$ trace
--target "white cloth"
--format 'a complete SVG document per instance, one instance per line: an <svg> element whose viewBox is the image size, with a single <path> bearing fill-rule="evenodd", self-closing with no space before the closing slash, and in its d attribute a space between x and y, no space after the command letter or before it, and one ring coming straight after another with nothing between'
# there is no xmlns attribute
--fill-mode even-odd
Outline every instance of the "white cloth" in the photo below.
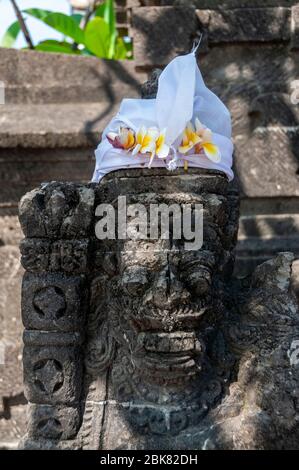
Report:
<svg viewBox="0 0 299 470"><path fill-rule="evenodd" d="M204 168L218 170L224 172L229 180L233 180L232 163L233 145L231 139L231 119L229 111L217 96L206 87L196 61L195 51L187 55L175 58L164 70L160 76L157 95L157 99L124 99L121 104L119 112L108 125L103 134L102 140L95 152L96 158L96 165L92 181L99 182L103 176L110 172L118 169L147 167L149 160L147 156L138 154L134 156L126 151L114 148L109 142L106 137L109 132L117 132L120 126L130 128L136 132L141 126L150 127L157 127L161 130L166 129L166 143L171 146L178 146L181 141L182 134L188 122L199 118L203 125L211 129L213 133L213 142L219 147L221 154L221 159L220 163L214 163L203 155L185 155L183 160L187 160L190 167ZM152 161L152 167L166 167L166 161L156 158ZM184 166L184 161L180 160L177 166Z"/></svg>

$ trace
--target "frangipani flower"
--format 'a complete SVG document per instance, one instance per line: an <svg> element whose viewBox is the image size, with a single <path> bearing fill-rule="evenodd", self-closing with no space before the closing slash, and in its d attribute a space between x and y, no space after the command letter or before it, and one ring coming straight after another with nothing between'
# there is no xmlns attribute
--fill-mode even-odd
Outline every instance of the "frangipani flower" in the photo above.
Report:
<svg viewBox="0 0 299 470"><path fill-rule="evenodd" d="M195 121L196 134L200 137L200 141L195 147L195 153L199 153L204 152L208 159L215 163L219 163L221 160L221 154L218 147L213 143L213 138L212 131L206 127L205 129L197 117Z"/></svg>
<svg viewBox="0 0 299 470"><path fill-rule="evenodd" d="M161 132L155 127L147 129L143 126L138 132L136 138L137 145L135 147L133 151L133 155L139 153L144 154L149 153L150 155L149 168L152 163L155 156L157 155L158 158L165 159L168 155L170 151L170 147L165 143L166 129Z"/></svg>
<svg viewBox="0 0 299 470"><path fill-rule="evenodd" d="M121 149L128 150L132 149L134 146L136 141L134 132L130 129L128 128L120 127L120 128L118 132L119 133L111 132L107 134L107 138L111 145L115 148Z"/></svg>
<svg viewBox="0 0 299 470"><path fill-rule="evenodd" d="M182 142L180 147L179 145L178 151L182 154L186 154L191 150L199 143L200 143L202 139L197 134L195 129L191 122L189 122L183 134L183 137Z"/></svg>
<svg viewBox="0 0 299 470"><path fill-rule="evenodd" d="M136 135L136 145L133 151L133 155L135 155L139 153L143 154L147 153L151 153L155 151L156 144L155 146L155 144L157 139L159 135L159 131L155 128L152 128L146 129L143 125L139 130Z"/></svg>

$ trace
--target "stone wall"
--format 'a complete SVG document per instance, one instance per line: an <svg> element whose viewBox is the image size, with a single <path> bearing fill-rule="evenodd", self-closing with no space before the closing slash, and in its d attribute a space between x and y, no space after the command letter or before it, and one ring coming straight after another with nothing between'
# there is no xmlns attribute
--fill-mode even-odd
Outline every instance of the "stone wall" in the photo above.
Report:
<svg viewBox="0 0 299 470"><path fill-rule="evenodd" d="M299 258L299 188L298 184L299 164L298 127L299 105L293 105L290 100L295 80L299 80L299 8L298 3L289 1L201 0L120 0L116 2L123 16L123 24L134 38L135 61L131 62L111 62L90 58L84 58L0 49L0 80L6 85L6 106L0 106L0 281L0 340L5 337L6 355L6 367L0 366L0 442L13 447L24 431L25 411L22 389L20 339L20 282L22 271L19 261L18 243L23 237L16 218L18 200L23 194L44 181L61 180L87 182L90 178L93 167L93 150L99 140L101 132L124 96L138 96L141 83L145 81L148 73L155 67L162 67L178 53L187 51L196 37L203 33L199 62L206 82L225 102L232 112L236 150L235 155L235 170L241 190L241 218L237 256L237 275L245 275L259 262L282 250L291 250Z"/></svg>

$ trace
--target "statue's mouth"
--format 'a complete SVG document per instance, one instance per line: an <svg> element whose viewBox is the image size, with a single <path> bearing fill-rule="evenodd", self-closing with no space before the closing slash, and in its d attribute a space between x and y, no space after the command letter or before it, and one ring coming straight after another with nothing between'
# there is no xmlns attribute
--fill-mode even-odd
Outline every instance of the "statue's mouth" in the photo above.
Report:
<svg viewBox="0 0 299 470"><path fill-rule="evenodd" d="M144 373L153 377L164 376L165 380L183 376L196 374L200 368L198 358L203 352L203 346L194 332L175 331L170 333L160 332L147 332L139 334L137 340L137 346L133 354L135 366Z"/></svg>
<svg viewBox="0 0 299 470"><path fill-rule="evenodd" d="M154 330L158 331L163 330L165 326L172 324L175 329L183 330L193 328L198 328L199 323L204 315L206 315L212 308L211 303L205 299L205 300L198 304L193 304L184 306L178 309L170 310L159 309L154 307L153 309L139 307L139 314L130 316L130 320L135 330L140 331Z"/></svg>

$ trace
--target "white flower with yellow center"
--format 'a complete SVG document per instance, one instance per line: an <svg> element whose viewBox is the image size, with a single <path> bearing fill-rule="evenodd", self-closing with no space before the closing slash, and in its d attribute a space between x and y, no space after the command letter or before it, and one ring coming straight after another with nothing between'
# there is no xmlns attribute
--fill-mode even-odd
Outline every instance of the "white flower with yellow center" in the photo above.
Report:
<svg viewBox="0 0 299 470"><path fill-rule="evenodd" d="M120 149L129 150L133 148L135 144L135 136L134 132L130 129L128 128L120 127L118 133L112 132L111 132L107 134L107 138L111 145L116 148Z"/></svg>
<svg viewBox="0 0 299 470"><path fill-rule="evenodd" d="M152 128L146 129L146 127L142 126L139 130L136 135L136 145L133 151L133 155L140 153L140 154L144 154L148 153L152 154L155 150L156 145L155 144L157 139L159 135L159 132L157 128Z"/></svg>
<svg viewBox="0 0 299 470"><path fill-rule="evenodd" d="M195 147L195 153L199 154L203 151L208 159L215 163L219 163L221 160L221 154L218 146L213 143L213 135L210 129L204 127L201 123L197 117L195 123L196 134L200 137L200 141Z"/></svg>
<svg viewBox="0 0 299 470"><path fill-rule="evenodd" d="M147 129L143 126L138 132L136 136L136 145L133 151L134 156L138 153L145 154L150 154L149 168L151 166L155 156L161 159L165 159L169 155L170 147L165 143L166 135L166 129L161 132L155 127Z"/></svg>
<svg viewBox="0 0 299 470"><path fill-rule="evenodd" d="M201 142L201 138L197 134L195 129L192 123L190 121L187 125L186 129L184 131L181 145L179 146L178 151L182 154L186 154L191 150L199 143Z"/></svg>

